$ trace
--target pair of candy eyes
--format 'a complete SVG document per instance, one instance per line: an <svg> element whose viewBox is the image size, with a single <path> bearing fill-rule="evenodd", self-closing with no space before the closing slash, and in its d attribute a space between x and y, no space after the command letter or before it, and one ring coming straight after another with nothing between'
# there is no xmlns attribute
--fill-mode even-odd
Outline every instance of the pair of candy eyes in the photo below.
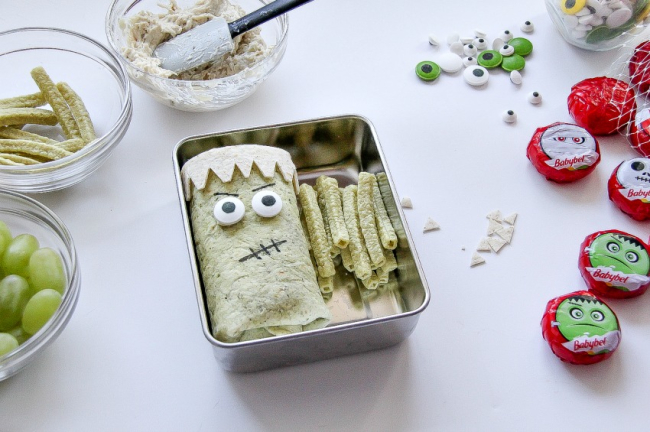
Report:
<svg viewBox="0 0 650 432"><path fill-rule="evenodd" d="M625 253L625 258L630 262L635 263L639 260L639 256L635 252L629 251ZM616 253L620 252L620 247L617 243L611 242L606 245L607 250L612 253Z"/></svg>
<svg viewBox="0 0 650 432"><path fill-rule="evenodd" d="M571 317L578 320L583 318L584 317L584 313L581 309L577 308L572 308L569 312ZM591 317L594 321L599 322L603 321L605 318L604 314L601 311L597 310L593 310L590 314Z"/></svg>
<svg viewBox="0 0 650 432"><path fill-rule="evenodd" d="M554 140L562 142L567 142L565 141L570 140L574 143L577 144L581 144L585 142L587 138L583 137L567 137L562 136L554 138Z"/></svg>
<svg viewBox="0 0 650 432"><path fill-rule="evenodd" d="M235 224L243 219L245 212L245 208L244 203L238 198L233 196L229 196L219 200L216 204L214 208L213 214L219 225L227 226ZM273 217L280 213L282 206L282 199L278 194L272 191L260 191L254 195L251 201L251 206L258 215L265 218Z"/></svg>

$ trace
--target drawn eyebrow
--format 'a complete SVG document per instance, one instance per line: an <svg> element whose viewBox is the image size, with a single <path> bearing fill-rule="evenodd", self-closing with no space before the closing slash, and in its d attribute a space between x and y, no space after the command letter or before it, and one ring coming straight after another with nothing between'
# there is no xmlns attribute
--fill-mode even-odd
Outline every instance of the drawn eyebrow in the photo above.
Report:
<svg viewBox="0 0 650 432"><path fill-rule="evenodd" d="M276 184L274 183L270 183L265 185L252 189L252 192L254 192L262 189L268 187L273 186Z"/></svg>
<svg viewBox="0 0 650 432"><path fill-rule="evenodd" d="M217 192L212 195L214 196L223 195L227 196L231 196L238 197L239 195L237 194L221 192Z"/></svg>

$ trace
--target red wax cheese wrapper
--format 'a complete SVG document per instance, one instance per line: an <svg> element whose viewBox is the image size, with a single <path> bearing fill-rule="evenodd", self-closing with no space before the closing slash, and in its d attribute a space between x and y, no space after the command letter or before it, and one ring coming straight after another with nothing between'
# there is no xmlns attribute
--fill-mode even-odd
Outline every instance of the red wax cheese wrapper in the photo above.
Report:
<svg viewBox="0 0 650 432"><path fill-rule="evenodd" d="M596 232L586 237L580 247L580 253L578 263L580 272L590 291L605 297L616 298L629 298L643 294L650 285L650 248L644 241L633 235L617 230L609 230Z"/></svg>
<svg viewBox="0 0 650 432"><path fill-rule="evenodd" d="M645 41L636 46L628 63L629 77L632 84L637 88L638 92L643 94L648 92L650 89L650 41Z"/></svg>
<svg viewBox="0 0 650 432"><path fill-rule="evenodd" d="M600 161L600 150L598 141L585 129L573 124L558 122L536 130L527 147L527 156L537 171L549 180L561 183L571 182L582 178L592 172Z"/></svg>
<svg viewBox="0 0 650 432"><path fill-rule="evenodd" d="M641 154L646 157L650 156L650 108L643 108L637 112L634 119L629 124L627 136L629 142L633 148Z"/></svg>
<svg viewBox="0 0 650 432"><path fill-rule="evenodd" d="M608 135L627 125L635 114L636 106L634 90L623 81L607 77L597 77L586 79L574 85L567 100L569 112L577 125L585 128L593 135Z"/></svg>
<svg viewBox="0 0 650 432"><path fill-rule="evenodd" d="M642 221L650 218L650 159L646 158L634 158L623 162L614 170L608 181L608 191L610 200L623 212L635 220Z"/></svg>
<svg viewBox="0 0 650 432"><path fill-rule="evenodd" d="M542 335L555 355L565 362L581 365L593 364L609 358L617 348L620 342L621 334L618 318L610 307L595 294L583 290L570 293L556 298L549 301L541 321Z"/></svg>

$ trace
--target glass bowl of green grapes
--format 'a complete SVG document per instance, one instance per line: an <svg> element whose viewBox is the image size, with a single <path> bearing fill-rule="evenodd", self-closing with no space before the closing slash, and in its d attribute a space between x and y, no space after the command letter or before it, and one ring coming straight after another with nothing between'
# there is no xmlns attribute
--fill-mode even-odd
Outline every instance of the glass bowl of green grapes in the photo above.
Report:
<svg viewBox="0 0 650 432"><path fill-rule="evenodd" d="M17 373L29 364L60 335L67 324L76 306L80 285L80 275L74 243L68 230L61 220L48 208L31 198L11 191L0 189L0 381Z"/></svg>

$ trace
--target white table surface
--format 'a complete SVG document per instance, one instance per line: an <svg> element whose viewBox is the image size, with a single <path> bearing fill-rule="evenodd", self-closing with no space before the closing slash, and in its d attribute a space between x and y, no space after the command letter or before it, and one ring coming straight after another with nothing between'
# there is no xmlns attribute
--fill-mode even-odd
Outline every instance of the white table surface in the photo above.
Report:
<svg viewBox="0 0 650 432"><path fill-rule="evenodd" d="M647 391L650 386L650 293L635 299L608 302L620 319L624 339L614 356L601 364L580 367L560 363L542 339L539 323L548 299L585 287L577 268L578 247L586 235L601 229L619 229L647 239L650 225L632 221L609 202L605 183L617 163L636 155L621 135L600 139L603 158L595 172L578 183L561 186L545 181L526 159L525 148L535 128L557 121L571 121L565 104L571 85L587 77L608 74L620 52L592 53L569 46L553 28L541 0L518 2L503 0L462 2L342 0L318 0L290 13L290 39L284 60L268 81L252 96L235 107L215 113L185 113L162 106L133 86L134 111L130 129L109 160L83 183L62 191L34 196L64 219L75 241L83 273L79 306L61 336L27 369L0 384L0 431L132 431L454 430L553 431L601 429L649 430ZM201 331L172 165L172 150L178 141L191 135L351 113L363 115L375 125L399 194L411 197L415 207L405 212L431 291L431 301L412 335L400 345L377 352L252 374L234 374L222 371ZM434 84L425 84L414 75L415 64L448 51L446 43L436 51L427 43L430 32L445 40L449 33L471 34L476 27L486 30L490 40L506 28L521 36L520 24L528 19L535 23L536 31L528 37L536 44L518 88L502 73L495 74L484 89L470 88L460 75L442 75ZM52 26L78 31L107 45L103 24L110 0L3 0L0 30L29 26ZM469 268L470 256L487 228L487 212L519 213L513 242L481 267ZM501 112L513 108L520 118L514 126L502 122ZM427 216L441 224L439 232L421 233ZM536 89L545 98L540 106L529 105L526 96Z"/></svg>

